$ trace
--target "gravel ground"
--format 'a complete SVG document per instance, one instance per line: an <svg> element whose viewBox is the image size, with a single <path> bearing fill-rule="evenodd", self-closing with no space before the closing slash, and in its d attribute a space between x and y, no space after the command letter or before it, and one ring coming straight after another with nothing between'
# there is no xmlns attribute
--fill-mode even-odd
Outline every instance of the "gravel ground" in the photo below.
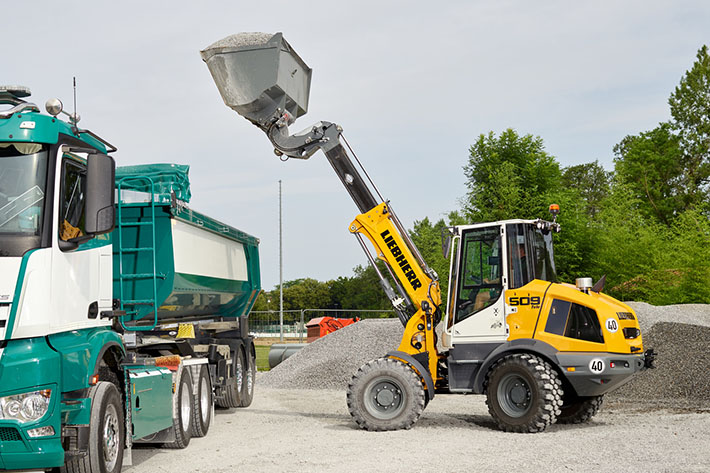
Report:
<svg viewBox="0 0 710 473"><path fill-rule="evenodd" d="M568 471L573 472L707 472L710 464L710 413L693 413L654 409L644 411L613 404L606 405L591 423L583 425L554 425L540 434L512 434L496 431L481 396L441 395L431 402L416 425L409 431L367 432L356 427L347 411L344 391L324 390L268 389L263 386L259 375L255 400L250 408L218 412L213 426L207 437L192 439L188 448L181 450L138 448L133 453L134 466L126 470L133 473L180 472L223 473L238 471L273 472L361 472L384 471L390 473L419 471L446 472L500 472L523 471L527 473Z"/></svg>
<svg viewBox="0 0 710 473"><path fill-rule="evenodd" d="M133 454L134 466L128 469L129 473L192 471L208 473L239 471L276 472L351 472L472 471L505 472L523 469L527 472L710 472L710 393L707 346L710 335L710 307L698 305L657 307L633 302L643 331L645 346L652 346L659 352L658 369L646 371L606 399L601 411L590 423L581 425L553 425L540 434L513 434L497 431L481 396L439 395L430 403L415 426L409 431L367 432L356 427L347 410L344 390L353 372L364 363L397 347L403 329L397 320L366 320L345 328L314 342L270 372L258 374L255 401L249 409L218 411L212 430L205 438L193 439L189 447L180 451L137 447Z"/></svg>

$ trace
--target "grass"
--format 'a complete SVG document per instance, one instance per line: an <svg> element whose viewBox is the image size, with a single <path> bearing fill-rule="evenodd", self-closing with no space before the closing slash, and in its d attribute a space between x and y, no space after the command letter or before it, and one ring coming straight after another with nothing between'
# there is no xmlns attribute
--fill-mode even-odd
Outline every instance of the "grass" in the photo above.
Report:
<svg viewBox="0 0 710 473"><path fill-rule="evenodd" d="M268 355L270 349L270 345L255 345L256 353L256 362L258 371L269 371Z"/></svg>

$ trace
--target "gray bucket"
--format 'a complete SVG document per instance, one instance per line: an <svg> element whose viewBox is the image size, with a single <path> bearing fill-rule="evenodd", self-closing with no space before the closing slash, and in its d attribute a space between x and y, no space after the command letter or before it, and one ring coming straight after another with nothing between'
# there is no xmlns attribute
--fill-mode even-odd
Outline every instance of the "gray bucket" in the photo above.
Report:
<svg viewBox="0 0 710 473"><path fill-rule="evenodd" d="M288 125L307 112L311 78L311 70L283 38L282 33L271 34L263 33L238 33L216 42L204 49L201 54L226 105L257 125L263 128L286 111L290 114Z"/></svg>

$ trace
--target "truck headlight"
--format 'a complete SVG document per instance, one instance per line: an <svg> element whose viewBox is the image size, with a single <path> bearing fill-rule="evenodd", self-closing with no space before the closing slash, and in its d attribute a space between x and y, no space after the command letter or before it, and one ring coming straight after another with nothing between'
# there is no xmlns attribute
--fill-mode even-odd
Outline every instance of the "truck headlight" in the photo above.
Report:
<svg viewBox="0 0 710 473"><path fill-rule="evenodd" d="M15 420L24 423L35 421L43 417L47 412L50 404L51 394L51 389L47 389L8 396L0 397L0 419Z"/></svg>

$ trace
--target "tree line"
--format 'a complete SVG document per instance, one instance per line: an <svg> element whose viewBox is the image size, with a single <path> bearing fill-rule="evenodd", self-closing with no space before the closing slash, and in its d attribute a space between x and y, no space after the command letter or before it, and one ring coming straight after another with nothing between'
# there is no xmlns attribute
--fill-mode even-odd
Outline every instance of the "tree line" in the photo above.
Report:
<svg viewBox="0 0 710 473"><path fill-rule="evenodd" d="M644 301L656 305L687 303L710 303L710 55L706 45L697 52L695 61L671 93L668 102L671 118L653 129L626 136L613 149L613 170L607 171L598 161L564 167L545 150L543 139L511 129L480 135L471 146L463 171L467 193L460 200L460 208L441 212L447 216L434 222L427 218L414 222L410 235L429 265L437 271L445 295L450 263L441 252L441 233L447 226L519 218L546 218L549 203L558 203L562 209L558 219L563 231L555 236L555 257L559 280L573 283L576 277L606 278L605 292L618 299ZM373 268L358 266L351 275L324 282L306 278L284 283L284 307L290 309L313 308L390 309ZM260 294L255 310L279 309L277 288Z"/></svg>

